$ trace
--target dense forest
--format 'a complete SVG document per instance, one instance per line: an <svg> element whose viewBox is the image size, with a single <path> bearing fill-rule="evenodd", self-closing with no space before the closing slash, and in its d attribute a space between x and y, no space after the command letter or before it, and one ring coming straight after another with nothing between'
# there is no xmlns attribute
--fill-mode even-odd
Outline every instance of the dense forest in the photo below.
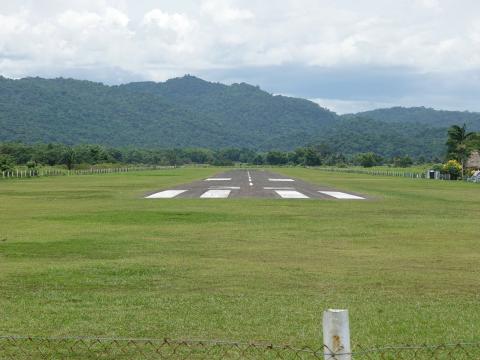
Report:
<svg viewBox="0 0 480 360"><path fill-rule="evenodd" d="M379 110L353 115L340 116L307 100L269 94L257 87L242 83L229 86L205 81L192 76L186 76L161 83L147 82L132 83L118 86L108 86L98 83L68 79L53 79L29 78L13 80L0 77L0 141L19 141L27 144L50 143L69 145L100 144L110 148L160 149L198 148L207 149L214 153L226 148L242 148L261 153L276 150L287 152L303 147L328 147L332 153L350 157L356 154L372 152L388 159L408 156L414 159L435 159L444 157L447 128L454 123L466 123L471 130L480 130L480 113L438 111L424 108L396 108Z"/></svg>
<svg viewBox="0 0 480 360"><path fill-rule="evenodd" d="M420 107L407 108L399 107L394 107L387 109L380 109L354 114L353 117L359 117L368 118L389 123L418 124L434 127L442 127L447 128L454 124L465 124L469 128L476 131L480 131L480 113L468 112L434 110L430 108ZM345 115L347 117L353 115Z"/></svg>
<svg viewBox="0 0 480 360"><path fill-rule="evenodd" d="M336 115L308 101L280 96L273 96L248 85L227 86L209 83L193 77L186 77L161 84L140 83L121 86L106 86L97 83L64 79L48 80L33 78L17 80L0 79L0 141L55 142L67 144L96 143L112 146L159 147L202 147L209 148L242 147L265 149L271 141L291 134L289 144L279 143L284 147L293 147L305 144L304 134L317 134L336 120ZM183 91L185 95L185 100L174 96ZM163 92L158 91L157 86L164 88ZM163 96L171 91L172 97Z"/></svg>

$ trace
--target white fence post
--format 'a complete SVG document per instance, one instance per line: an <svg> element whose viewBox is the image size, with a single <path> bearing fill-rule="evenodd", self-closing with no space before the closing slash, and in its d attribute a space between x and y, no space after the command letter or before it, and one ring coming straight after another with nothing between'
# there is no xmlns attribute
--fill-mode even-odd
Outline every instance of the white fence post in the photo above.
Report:
<svg viewBox="0 0 480 360"><path fill-rule="evenodd" d="M350 335L348 310L340 310L330 309L323 312L323 333L324 355L324 360L351 360L352 358L351 354Z"/></svg>

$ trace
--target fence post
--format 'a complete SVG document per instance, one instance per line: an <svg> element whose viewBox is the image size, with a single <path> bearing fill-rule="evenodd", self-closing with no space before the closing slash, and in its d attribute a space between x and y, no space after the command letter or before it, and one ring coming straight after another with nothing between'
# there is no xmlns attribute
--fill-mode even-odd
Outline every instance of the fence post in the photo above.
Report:
<svg viewBox="0 0 480 360"><path fill-rule="evenodd" d="M343 310L329 309L323 312L323 333L324 355L324 360L351 360L352 358L351 354L350 335L348 310Z"/></svg>

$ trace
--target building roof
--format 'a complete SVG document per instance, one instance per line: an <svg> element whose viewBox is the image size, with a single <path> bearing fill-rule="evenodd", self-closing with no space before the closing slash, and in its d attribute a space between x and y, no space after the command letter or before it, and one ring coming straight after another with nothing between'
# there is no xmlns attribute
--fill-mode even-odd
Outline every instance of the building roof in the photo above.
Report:
<svg viewBox="0 0 480 360"><path fill-rule="evenodd" d="M469 159L467 160L466 167L469 168L480 169L480 151L473 151L470 155Z"/></svg>

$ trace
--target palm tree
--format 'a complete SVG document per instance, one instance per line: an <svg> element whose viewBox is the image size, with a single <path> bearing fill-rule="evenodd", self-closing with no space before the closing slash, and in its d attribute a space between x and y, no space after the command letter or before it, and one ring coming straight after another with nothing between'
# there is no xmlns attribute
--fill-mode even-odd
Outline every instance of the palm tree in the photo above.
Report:
<svg viewBox="0 0 480 360"><path fill-rule="evenodd" d="M470 151L466 143L475 136L475 132L467 132L465 123L462 127L455 125L451 126L448 130L448 139L446 144L448 149L448 156L457 160L461 163L462 167L462 178L464 175L464 165L468 158Z"/></svg>

